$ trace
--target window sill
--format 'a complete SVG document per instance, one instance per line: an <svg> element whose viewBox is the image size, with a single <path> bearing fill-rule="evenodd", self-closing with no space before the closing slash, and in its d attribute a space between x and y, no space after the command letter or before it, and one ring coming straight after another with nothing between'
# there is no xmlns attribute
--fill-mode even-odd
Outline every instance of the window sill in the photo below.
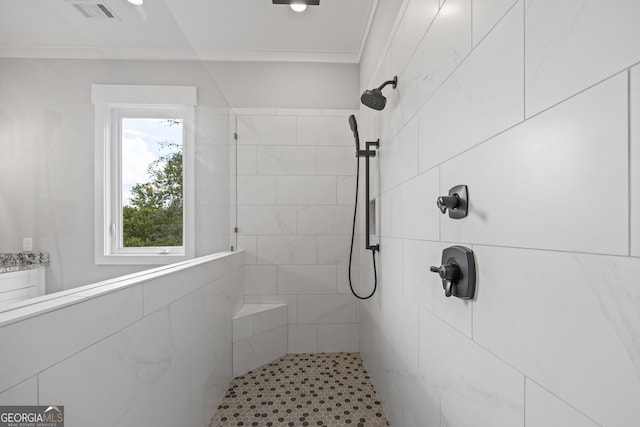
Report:
<svg viewBox="0 0 640 427"><path fill-rule="evenodd" d="M97 255L95 261L95 265L165 265L188 260L194 258L187 255L181 254L144 255L134 254L128 255L119 254L115 255Z"/></svg>

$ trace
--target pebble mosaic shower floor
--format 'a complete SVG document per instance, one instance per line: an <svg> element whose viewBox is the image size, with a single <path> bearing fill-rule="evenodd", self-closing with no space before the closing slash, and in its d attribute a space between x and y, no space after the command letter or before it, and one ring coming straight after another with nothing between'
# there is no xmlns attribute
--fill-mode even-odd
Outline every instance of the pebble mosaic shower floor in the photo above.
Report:
<svg viewBox="0 0 640 427"><path fill-rule="evenodd" d="M339 426L370 427L389 426L381 406L362 361L358 353L320 353L318 354L294 354L284 356L234 379L210 423L210 427L272 427Z"/></svg>

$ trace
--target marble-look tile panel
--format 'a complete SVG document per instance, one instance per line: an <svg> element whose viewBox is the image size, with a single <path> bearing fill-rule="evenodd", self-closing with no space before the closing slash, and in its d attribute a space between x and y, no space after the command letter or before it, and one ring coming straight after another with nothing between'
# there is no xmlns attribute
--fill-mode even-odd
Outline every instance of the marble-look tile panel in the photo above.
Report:
<svg viewBox="0 0 640 427"><path fill-rule="evenodd" d="M454 185L465 184L469 186L469 216L461 220L452 220L444 216L441 221L441 240L494 245L627 255L628 251L628 168L627 83L626 75L619 75L545 112L441 165L440 189L444 193ZM607 199L616 199L616 210L601 201ZM564 209L570 205L570 214ZM505 206L505 194L509 198Z"/></svg>
<svg viewBox="0 0 640 427"><path fill-rule="evenodd" d="M317 171L317 152L316 147L300 147L272 146L270 147L257 147L257 163L256 170L259 175L316 175Z"/></svg>
<svg viewBox="0 0 640 427"><path fill-rule="evenodd" d="M346 117L297 117L298 126L297 135L299 145L316 146L330 146L353 145L353 137Z"/></svg>
<svg viewBox="0 0 640 427"><path fill-rule="evenodd" d="M600 425L591 420L561 400L551 394L527 378L526 383L526 402L525 425L529 427L569 426L574 427L599 427Z"/></svg>
<svg viewBox="0 0 640 427"><path fill-rule="evenodd" d="M297 208L297 230L298 234L334 235L338 234L347 235L351 234L353 211L353 206L301 206Z"/></svg>
<svg viewBox="0 0 640 427"><path fill-rule="evenodd" d="M640 29L635 18L640 15L640 3L633 1L617 0L604 3L585 0L569 0L560 2L553 0L526 0L525 26L526 30L525 42L526 84L526 113L529 117L582 90L619 72L640 61L640 45L631 41L640 39Z"/></svg>
<svg viewBox="0 0 640 427"><path fill-rule="evenodd" d="M473 309L474 339L481 345L514 367L553 394L602 425L613 426L626 426L640 423L637 407L640 395L640 289L632 279L640 274L640 260L633 258L474 246L479 268L479 289Z"/></svg>
<svg viewBox="0 0 640 427"><path fill-rule="evenodd" d="M388 121L384 126L386 130L385 136L394 136L420 109L439 87L471 51L471 0L449 0L440 11L403 71L393 68L387 79L398 73L398 85L388 103L386 108L390 110Z"/></svg>
<svg viewBox="0 0 640 427"><path fill-rule="evenodd" d="M301 324L332 324L357 323L357 302L352 295L298 295L298 322Z"/></svg>
<svg viewBox="0 0 640 427"><path fill-rule="evenodd" d="M238 226L240 234L250 234L252 235L259 234L263 235L268 234L278 235L283 234L294 234L296 231L296 216L297 208L294 206L262 206L238 205Z"/></svg>
<svg viewBox="0 0 640 427"><path fill-rule="evenodd" d="M439 240L440 236L439 229L439 223L442 219L442 214L438 209L436 203L438 197L443 194L439 187L439 172L438 167L417 176L393 190L390 209L391 213L391 233L393 237L397 237L430 240ZM380 209L387 209L384 205Z"/></svg>
<svg viewBox="0 0 640 427"><path fill-rule="evenodd" d="M237 175L255 175L257 172L257 146L249 146L237 145Z"/></svg>
<svg viewBox="0 0 640 427"><path fill-rule="evenodd" d="M238 144L243 145L296 145L296 117L272 116L238 116L237 121Z"/></svg>
<svg viewBox="0 0 640 427"><path fill-rule="evenodd" d="M513 5L515 4L517 0L472 0L472 16L473 46L475 47L490 31Z"/></svg>
<svg viewBox="0 0 640 427"><path fill-rule="evenodd" d="M20 352L4 352L0 369L0 391L4 391L97 342L107 336L133 323L142 318L143 295L141 285L88 300L6 326L0 329L0 341L9 348L20 347ZM41 351L44 347L48 351Z"/></svg>
<svg viewBox="0 0 640 427"><path fill-rule="evenodd" d="M419 306L413 301L404 296L401 288L396 289L382 286L379 290L381 298L380 308L382 316L381 329L383 335L389 342L392 346L398 368L407 371L415 372L418 367L419 334L416 326L419 325Z"/></svg>
<svg viewBox="0 0 640 427"><path fill-rule="evenodd" d="M256 264L257 260L257 235L246 235L238 235L237 238L238 249L243 251L244 260L244 264Z"/></svg>
<svg viewBox="0 0 640 427"><path fill-rule="evenodd" d="M318 330L318 352L358 352L359 346L358 323L354 324L321 324L317 326Z"/></svg>
<svg viewBox="0 0 640 427"><path fill-rule="evenodd" d="M337 205L353 205L355 201L356 176L337 176Z"/></svg>
<svg viewBox="0 0 640 427"><path fill-rule="evenodd" d="M292 354L305 353L317 353L317 325L313 324L296 324L288 326L288 353Z"/></svg>
<svg viewBox="0 0 640 427"><path fill-rule="evenodd" d="M397 73L401 73L413 55L418 45L439 11L440 6L438 0L412 0L408 3L401 21L397 29L390 47L392 69Z"/></svg>
<svg viewBox="0 0 640 427"><path fill-rule="evenodd" d="M351 147L317 147L317 171L318 175L345 175L343 176L355 175L356 169L355 142ZM345 126L350 127L346 123Z"/></svg>
<svg viewBox="0 0 640 427"><path fill-rule="evenodd" d="M277 265L277 290L279 294L336 294L336 265Z"/></svg>
<svg viewBox="0 0 640 427"><path fill-rule="evenodd" d="M157 311L132 325L74 355L39 374L39 402L64 402L65 407L74 409L65 413L66 421L71 425L112 426L142 394L150 392L171 369L170 322L169 309ZM109 411L104 411L104 402L109 402ZM83 328L88 326L83 322Z"/></svg>
<svg viewBox="0 0 640 427"><path fill-rule="evenodd" d="M453 157L486 139L499 133L523 120L524 116L523 45L523 32L522 3L519 3L507 14L487 37L472 53L420 111L419 147L420 171L425 171Z"/></svg>
<svg viewBox="0 0 640 427"><path fill-rule="evenodd" d="M233 376L236 377L286 354L287 350L288 326L281 327L252 337L233 344Z"/></svg>
<svg viewBox="0 0 640 427"><path fill-rule="evenodd" d="M329 264L344 265L348 263L351 237L346 235L341 236L319 235L317 238L317 264Z"/></svg>
<svg viewBox="0 0 640 427"><path fill-rule="evenodd" d="M336 194L337 188L335 176L277 176L277 203L281 205L335 205L337 200Z"/></svg>
<svg viewBox="0 0 640 427"><path fill-rule="evenodd" d="M300 235L288 235L286 236L257 236L257 264L316 264L316 236Z"/></svg>
<svg viewBox="0 0 640 427"><path fill-rule="evenodd" d="M414 177L418 174L418 145L419 141L418 134L418 120L416 116L404 127L392 141L381 141L381 146L378 155L380 167L383 172L380 174L381 186L381 191L385 192L394 187Z"/></svg>
<svg viewBox="0 0 640 427"><path fill-rule="evenodd" d="M394 238L385 238L383 237L380 242L380 249L381 247L378 275L381 286L402 289L404 271L403 266L403 240Z"/></svg>
<svg viewBox="0 0 640 427"><path fill-rule="evenodd" d="M38 405L38 390L37 375L22 382L0 394L0 405L4 406L7 405Z"/></svg>
<svg viewBox="0 0 640 427"><path fill-rule="evenodd" d="M246 265L244 268L244 290L245 294L275 294L277 290L277 267L274 265Z"/></svg>
<svg viewBox="0 0 640 427"><path fill-rule="evenodd" d="M451 427L483 425L495 427L524 427L524 376L478 345L425 310L421 308L419 329L420 337L420 371L426 384L440 395L442 424Z"/></svg>
<svg viewBox="0 0 640 427"><path fill-rule="evenodd" d="M276 204L277 198L277 190L276 192L277 178L274 176L267 176L253 175L251 176L238 176L237 181L238 190L237 191L237 203L241 205L272 205Z"/></svg>
<svg viewBox="0 0 640 427"><path fill-rule="evenodd" d="M255 335L287 325L287 320L288 316L287 311L287 306L282 306L262 311L251 316L253 323L253 334Z"/></svg>
<svg viewBox="0 0 640 427"><path fill-rule="evenodd" d="M196 290L204 285L205 269L204 265L200 265L189 269L179 271L156 278L143 284L144 290L144 314L147 315L159 309L161 309Z"/></svg>

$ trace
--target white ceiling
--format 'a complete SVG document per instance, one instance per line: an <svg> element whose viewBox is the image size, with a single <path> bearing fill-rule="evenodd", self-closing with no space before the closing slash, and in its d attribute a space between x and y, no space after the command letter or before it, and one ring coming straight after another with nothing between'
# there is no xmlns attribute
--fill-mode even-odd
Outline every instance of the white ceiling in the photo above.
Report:
<svg viewBox="0 0 640 427"><path fill-rule="evenodd" d="M107 4L119 18L112 20L88 19L81 15L68 0L0 0L0 57L43 58L177 59L189 59L235 61L303 61L358 63L378 0L320 0L320 6L309 6L304 14L293 12L287 5L272 5L270 0L145 0L144 6L133 6L124 0L96 0Z"/></svg>

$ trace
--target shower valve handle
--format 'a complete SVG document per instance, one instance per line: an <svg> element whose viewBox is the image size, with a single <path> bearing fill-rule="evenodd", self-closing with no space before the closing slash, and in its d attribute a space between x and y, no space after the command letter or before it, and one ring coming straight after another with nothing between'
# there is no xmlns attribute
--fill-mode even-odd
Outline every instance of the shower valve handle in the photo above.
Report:
<svg viewBox="0 0 640 427"><path fill-rule="evenodd" d="M446 213L447 209L451 210L455 210L459 207L460 203L460 198L458 194L454 194L450 196L442 196L438 197L437 202L437 206L444 215Z"/></svg>
<svg viewBox="0 0 640 427"><path fill-rule="evenodd" d="M430 266L430 271L434 272L439 274L442 280L445 291L446 297L450 297L452 293L452 287L454 283L460 278L460 267L455 263L453 262L449 264L444 264L439 267L435 266Z"/></svg>

